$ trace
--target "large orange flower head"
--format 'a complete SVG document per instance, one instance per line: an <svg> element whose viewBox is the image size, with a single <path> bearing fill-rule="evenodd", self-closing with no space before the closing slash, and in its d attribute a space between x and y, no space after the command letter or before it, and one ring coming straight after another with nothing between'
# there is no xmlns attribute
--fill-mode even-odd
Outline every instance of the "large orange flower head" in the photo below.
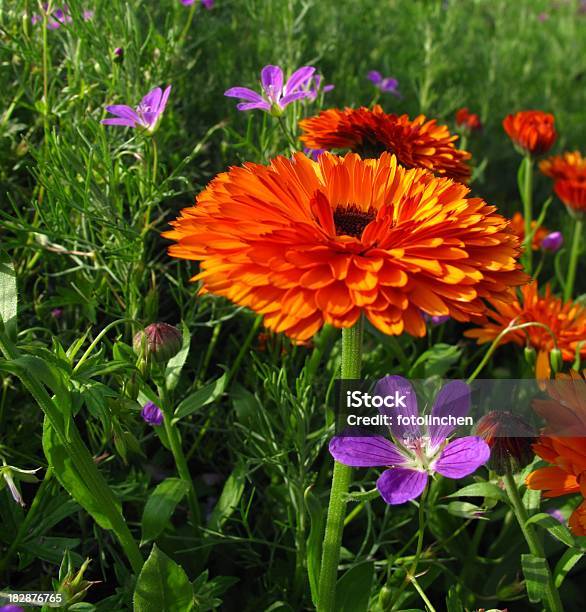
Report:
<svg viewBox="0 0 586 612"><path fill-rule="evenodd" d="M378 104L371 109L364 107L359 108L333 109L322 111L319 115L302 120L299 124L303 132L301 139L310 149L349 150L358 153L364 157L377 157L385 151L395 154L399 163L407 168L425 168L440 176L444 176L464 183L470 178L470 169L467 163L471 156L469 152L457 149L454 143L459 137L451 134L447 126L437 124L435 120L427 120L423 114L412 120L406 115L386 114Z"/></svg>
<svg viewBox="0 0 586 612"><path fill-rule="evenodd" d="M562 180L569 180L582 178L586 178L586 158L583 158L579 151L566 152L561 155L549 157L539 162L539 168L542 173L555 181Z"/></svg>
<svg viewBox="0 0 586 612"><path fill-rule="evenodd" d="M527 488L544 491L544 497L556 497L572 493L580 493L586 498L586 428L586 380L576 372L572 371L570 375L557 375L555 384L552 380L547 386L553 401L542 400L538 403L537 410L546 421L548 426L533 448L536 454L552 465L534 470L526 479ZM570 518L569 523L574 535L586 536L586 500L574 512ZM575 436L567 437L544 435L552 431L563 432L574 432Z"/></svg>
<svg viewBox="0 0 586 612"><path fill-rule="evenodd" d="M554 125L554 115L541 111L530 110L507 115L503 121L503 126L506 132L516 146L523 152L527 152L533 155L539 155L548 152L555 141L557 136Z"/></svg>
<svg viewBox="0 0 586 612"><path fill-rule="evenodd" d="M201 261L200 273L192 279L202 281L202 290L224 296L263 315L266 327L301 341L311 337L325 322L344 329L353 325L362 313L383 333L423 336L427 330L422 315L449 315L464 322L486 310L482 298L506 297L509 286L524 283L526 278L518 263L519 241L504 218L480 198L468 198L469 188L420 169L408 170L398 165L395 157L385 153L378 159L362 160L356 153L340 157L324 152L316 162L299 152L291 159L278 157L268 166L249 163L217 176L199 196L195 207L184 209L165 236L178 242L169 251L172 256Z"/></svg>
<svg viewBox="0 0 586 612"><path fill-rule="evenodd" d="M493 308L487 312L487 321L479 327L465 332L466 337L476 338L479 343L491 342L512 323L517 324L533 322L543 324L549 328L555 337L555 344L551 333L546 328L539 326L529 326L523 329L509 332L502 338L501 344L514 343L520 346L528 345L538 351L537 364L537 378L548 378L550 373L549 362L549 354L556 344L560 350L564 361L571 362L575 359L576 350L579 350L582 357L586 357L586 308L571 301L563 302L562 299L552 294L548 285L543 296L539 294L537 281L521 288L521 301L516 299L510 303L493 302Z"/></svg>

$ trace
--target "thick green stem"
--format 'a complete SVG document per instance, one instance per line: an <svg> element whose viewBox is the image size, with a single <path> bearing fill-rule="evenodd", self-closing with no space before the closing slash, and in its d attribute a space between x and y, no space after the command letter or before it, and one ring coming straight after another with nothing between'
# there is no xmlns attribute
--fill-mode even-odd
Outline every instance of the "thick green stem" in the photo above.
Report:
<svg viewBox="0 0 586 612"><path fill-rule="evenodd" d="M317 608L319 612L335 612L337 574L348 493L352 477L352 469L335 461L322 553L321 569L319 579L319 599ZM342 364L341 379L359 379L361 368L362 336L362 319L354 327L343 330L342 341Z"/></svg>
<svg viewBox="0 0 586 612"><path fill-rule="evenodd" d="M515 482L513 474L509 465L504 476L504 482L506 491L515 515L528 546L530 553L534 556L543 559L548 570L548 578L545 584L546 597L547 605L549 612L563 612L563 607L546 560L542 544L537 537L531 524L527 524L528 514L520 496L518 488Z"/></svg>
<svg viewBox="0 0 586 612"><path fill-rule="evenodd" d="M523 186L521 194L524 211L524 223L525 227L524 248L523 259L525 266L525 271L530 275L532 271L532 233L533 209L532 205L533 175L533 160L528 153L522 163L524 164L523 182Z"/></svg>
<svg viewBox="0 0 586 612"><path fill-rule="evenodd" d="M566 280L564 288L564 301L568 301L572 298L576 275L578 258L580 251L583 228L583 219L576 219L575 222L574 231Z"/></svg>

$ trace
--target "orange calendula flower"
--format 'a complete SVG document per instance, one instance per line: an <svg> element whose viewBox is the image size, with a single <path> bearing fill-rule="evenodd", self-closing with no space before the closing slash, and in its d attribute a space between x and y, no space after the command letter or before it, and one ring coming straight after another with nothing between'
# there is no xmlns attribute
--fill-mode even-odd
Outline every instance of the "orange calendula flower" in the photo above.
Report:
<svg viewBox="0 0 586 612"><path fill-rule="evenodd" d="M456 112L455 117L456 123L459 127L467 129L473 131L477 131L482 129L482 124L479 115L475 113L470 113L467 107L463 107Z"/></svg>
<svg viewBox="0 0 586 612"><path fill-rule="evenodd" d="M522 111L515 114L509 114L503 121L503 126L506 132L516 146L525 152L535 155L546 153L552 146L557 136L554 125L554 115L541 111L530 110L532 111Z"/></svg>
<svg viewBox="0 0 586 612"><path fill-rule="evenodd" d="M383 333L423 336L427 329L422 315L448 315L463 322L482 314L486 308L483 298L507 298L509 287L527 281L518 263L519 241L504 218L480 198L468 198L469 188L420 169L408 170L398 165L395 156L384 154L378 159L361 159L356 153L340 157L324 152L317 162L298 152L292 159L278 157L268 166L250 163L218 175L198 197L196 206L184 209L165 236L177 242L168 250L172 256L201 262L200 273L191 280L202 281L202 291L218 294L263 315L265 327L299 340L310 339L326 322L342 329L354 325L362 313Z"/></svg>
<svg viewBox="0 0 586 612"><path fill-rule="evenodd" d="M523 242L525 235L525 227L523 215L519 212L516 212L511 219L511 227L513 231L519 235L521 242ZM540 250L543 239L550 233L548 229L542 226L541 226L533 233L532 244L532 250ZM531 226L533 231L538 223L536 221L532 221Z"/></svg>
<svg viewBox="0 0 586 612"><path fill-rule="evenodd" d="M556 181L561 180L567 180L578 179L581 177L586 177L586 158L583 158L578 150L573 152L567 152L558 156L553 156L543 160L539 164L539 168L542 173Z"/></svg>
<svg viewBox="0 0 586 612"><path fill-rule="evenodd" d="M569 213L575 217L583 217L586 213L586 176L575 179L559 180L554 183L554 191L559 198L565 205Z"/></svg>
<svg viewBox="0 0 586 612"><path fill-rule="evenodd" d="M540 400L535 402L535 409L547 422L546 428L533 448L536 454L551 465L536 470L529 474L526 480L527 488L544 491L543 496L549 498L574 493L579 493L586 498L586 429L586 380L573 370L569 375L558 375L555 380L545 384L552 400ZM569 525L574 534L580 536L586 535L586 500L570 516ZM575 433L570 437L546 435L553 431L559 433Z"/></svg>
<svg viewBox="0 0 586 612"><path fill-rule="evenodd" d="M508 325L535 322L547 325L555 337L563 361L573 362L577 350L582 357L586 357L586 308L571 301L563 302L562 299L552 294L548 285L543 296L539 295L537 282L535 281L521 289L522 301L515 299L509 303L493 302L493 309L487 312L488 320L480 327L464 332L467 337L476 338L479 343L492 342ZM529 327L507 333L501 340L501 344L514 343L520 346L532 346L538 353L536 367L536 376L540 379L550 378L550 354L555 345L552 336L548 330L539 326L529 326Z"/></svg>
<svg viewBox="0 0 586 612"><path fill-rule="evenodd" d="M371 109L364 107L359 108L333 109L322 111L319 115L302 120L299 124L303 132L301 139L306 146L312 149L333 149L348 150L359 153L364 157L377 157L385 151L395 154L399 163L408 168L425 168L440 176L444 176L465 183L470 177L471 172L467 162L471 156L469 152L457 149L454 143L459 137L451 134L447 126L437 124L435 120L427 120L423 114L412 120L406 115L386 114L378 104Z"/></svg>

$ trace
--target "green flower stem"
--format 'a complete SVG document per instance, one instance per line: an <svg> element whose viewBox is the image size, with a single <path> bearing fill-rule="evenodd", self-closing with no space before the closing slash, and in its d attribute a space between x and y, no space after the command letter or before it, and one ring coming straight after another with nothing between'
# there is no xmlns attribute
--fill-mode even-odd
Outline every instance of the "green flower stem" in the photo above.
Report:
<svg viewBox="0 0 586 612"><path fill-rule="evenodd" d="M565 302L572 298L576 274L578 258L580 251L581 241L583 230L583 220L578 217L575 221L574 231L566 280L563 294Z"/></svg>
<svg viewBox="0 0 586 612"><path fill-rule="evenodd" d="M173 421L173 411L167 400L167 395L164 389L160 387L159 392L161 403L160 407L163 413L164 417L163 421L164 427L174 459L178 475L188 485L187 499L194 526L198 529L201 523L201 514L197 497L182 446L181 437L176 425Z"/></svg>
<svg viewBox="0 0 586 612"><path fill-rule="evenodd" d="M521 194L524 212L524 220L525 230L523 259L526 272L531 275L532 269L532 229L531 225L533 218L532 202L533 202L532 194L533 186L533 161L529 153L527 154L522 162L525 166L523 175L524 179Z"/></svg>
<svg viewBox="0 0 586 612"><path fill-rule="evenodd" d="M19 368L18 375L25 387L31 394L43 411L71 459L85 485L107 517L135 573L139 573L144 561L138 546L131 533L123 516L117 508L117 500L103 477L98 470L88 449L85 445L81 437L73 419L66 423L58 404L58 398L52 399L46 389L40 381L23 368ZM21 356L1 327L0 332L0 350L7 360L16 360Z"/></svg>
<svg viewBox="0 0 586 612"><path fill-rule="evenodd" d="M505 489L512 506L515 515L528 546L530 553L534 556L543 559L548 570L548 578L545 584L546 596L547 605L549 612L563 612L563 608L558 591L555 586L544 551L543 547L536 535L532 524L527 524L528 514L520 496L518 488L511 470L510 464L504 476Z"/></svg>
<svg viewBox="0 0 586 612"><path fill-rule="evenodd" d="M352 477L352 468L334 461L333 477L322 552L321 569L319 579L319 591L318 612L335 612L337 574L348 493ZM341 376L343 380L359 378L361 369L362 336L363 334L362 319L353 327L342 331L342 363Z"/></svg>

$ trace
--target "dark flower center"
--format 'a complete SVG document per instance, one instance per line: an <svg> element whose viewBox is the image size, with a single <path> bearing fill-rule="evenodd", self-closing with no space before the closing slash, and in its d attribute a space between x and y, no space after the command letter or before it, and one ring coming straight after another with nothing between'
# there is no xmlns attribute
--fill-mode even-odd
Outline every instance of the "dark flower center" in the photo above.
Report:
<svg viewBox="0 0 586 612"><path fill-rule="evenodd" d="M338 206L333 214L333 218L336 230L336 235L347 235L360 238L365 228L376 216L376 210L371 207L366 212L361 210L355 205Z"/></svg>

